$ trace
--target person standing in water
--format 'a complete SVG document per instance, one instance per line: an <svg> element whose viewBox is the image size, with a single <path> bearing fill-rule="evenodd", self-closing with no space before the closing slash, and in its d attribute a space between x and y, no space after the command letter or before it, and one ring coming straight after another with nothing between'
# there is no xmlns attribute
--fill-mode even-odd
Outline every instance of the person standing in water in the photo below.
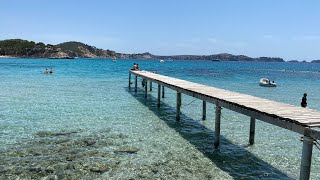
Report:
<svg viewBox="0 0 320 180"><path fill-rule="evenodd" d="M53 74L54 72L52 67L49 72L49 74Z"/></svg>
<svg viewBox="0 0 320 180"><path fill-rule="evenodd" d="M302 99L301 103L301 107L302 107L306 108L307 106L307 93L304 93Z"/></svg>

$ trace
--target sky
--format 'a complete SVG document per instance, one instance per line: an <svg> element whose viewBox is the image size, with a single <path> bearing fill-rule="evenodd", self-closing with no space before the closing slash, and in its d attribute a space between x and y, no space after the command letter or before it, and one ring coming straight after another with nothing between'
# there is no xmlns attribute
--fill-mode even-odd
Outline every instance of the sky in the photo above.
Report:
<svg viewBox="0 0 320 180"><path fill-rule="evenodd" d="M112 50L122 53L138 53L149 52L156 55L206 55L222 53L229 53L237 55L246 55L252 57L266 56L271 57L280 57L286 60L304 60L308 61L320 59L320 0L187 0L65 0L0 0L0 40L18 38L52 44L56 44L68 41L79 41L99 48Z"/></svg>

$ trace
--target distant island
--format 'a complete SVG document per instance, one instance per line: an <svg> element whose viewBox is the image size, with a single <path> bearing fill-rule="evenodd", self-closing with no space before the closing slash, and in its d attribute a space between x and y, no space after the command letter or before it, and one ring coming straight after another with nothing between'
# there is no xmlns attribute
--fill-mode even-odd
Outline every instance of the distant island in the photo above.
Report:
<svg viewBox="0 0 320 180"><path fill-rule="evenodd" d="M45 44L41 42L37 42L19 39L0 40L0 56L5 57L30 58L58 58L62 59L85 58L115 58L138 59L152 59L175 60L199 60L222 61L246 61L269 62L285 62L282 58L276 57L262 57L254 58L243 55L234 55L226 53L217 54L209 55L182 55L164 56L154 55L150 53L132 54L118 53L114 51L107 49L107 50L96 48L96 47L79 42L74 41L66 42L55 45L49 44ZM320 62L318 59L313 62ZM293 62L299 62L297 61L290 61Z"/></svg>
<svg viewBox="0 0 320 180"><path fill-rule="evenodd" d="M181 55L165 56L161 56L153 55L149 53L145 53L141 54L133 54L129 55L129 58L140 59L155 59L174 60L202 60L221 61L251 61L270 62L285 62L282 58L274 57L264 57L254 58L243 55L234 55L226 53L217 54L211 55Z"/></svg>

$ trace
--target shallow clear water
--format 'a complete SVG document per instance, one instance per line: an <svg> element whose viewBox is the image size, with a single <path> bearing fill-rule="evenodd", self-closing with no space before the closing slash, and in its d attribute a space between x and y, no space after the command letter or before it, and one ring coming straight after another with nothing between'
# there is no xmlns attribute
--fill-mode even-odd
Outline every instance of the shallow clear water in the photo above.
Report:
<svg viewBox="0 0 320 180"><path fill-rule="evenodd" d="M157 86L154 86L147 99L144 99L143 91L139 88L138 93L128 88L128 71L136 61L142 69L208 85L274 100L298 106L304 92L308 92L308 108L320 110L320 64L302 63L217 62L203 61L177 61L161 63L155 60L120 60L113 62L109 59L86 59L64 60L34 59L0 59L0 145L0 178L28 177L35 178L54 176L61 178L82 178L86 177L106 179L157 179L238 179L242 178L257 179L298 179L302 144L299 140L301 135L258 121L256 125L256 138L254 146L248 146L249 126L250 118L224 109L222 111L221 146L218 150L213 148L214 134L214 105L207 104L207 121L201 121L202 114L202 102L182 94L182 119L179 123L175 121L175 92L166 88L166 96L162 101L161 108L157 108ZM314 148L312 166L312 179L320 179L319 149ZM266 88L258 86L259 78L266 77L276 81L278 88ZM54 75L46 75L41 73L46 67L55 69Z"/></svg>

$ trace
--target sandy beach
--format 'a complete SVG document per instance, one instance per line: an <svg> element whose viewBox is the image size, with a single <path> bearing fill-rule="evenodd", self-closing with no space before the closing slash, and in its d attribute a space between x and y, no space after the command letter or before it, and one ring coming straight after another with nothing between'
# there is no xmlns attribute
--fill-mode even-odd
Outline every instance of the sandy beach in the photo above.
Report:
<svg viewBox="0 0 320 180"><path fill-rule="evenodd" d="M0 55L0 58L16 58L11 56L6 56Z"/></svg>

